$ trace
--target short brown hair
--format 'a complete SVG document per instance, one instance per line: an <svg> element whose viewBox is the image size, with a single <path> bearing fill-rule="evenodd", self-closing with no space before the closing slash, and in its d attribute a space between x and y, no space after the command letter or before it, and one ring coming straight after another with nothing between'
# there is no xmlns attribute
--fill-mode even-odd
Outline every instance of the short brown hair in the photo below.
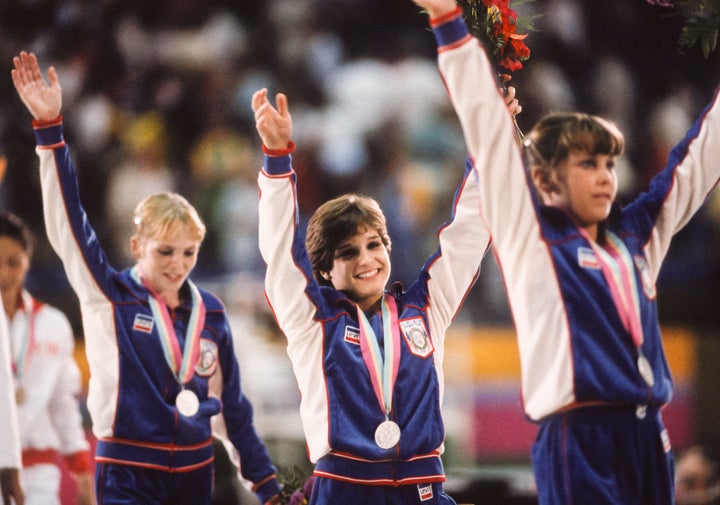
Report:
<svg viewBox="0 0 720 505"><path fill-rule="evenodd" d="M391 248L391 241L387 231L386 219L377 201L373 198L356 194L346 194L326 202L313 213L308 223L305 244L312 267L313 274L317 282L323 285L332 285L330 281L323 278L321 273L330 271L333 265L335 252L340 244L357 233L362 226L377 230L386 249L390 252Z"/></svg>
<svg viewBox="0 0 720 505"><path fill-rule="evenodd" d="M602 118L588 114L576 113L556 113L550 114L541 119L526 136L523 145L523 160L527 171L537 165L548 177L553 169L567 158L571 150L580 150L593 155L597 154L620 155L624 149L624 136L615 124Z"/></svg>

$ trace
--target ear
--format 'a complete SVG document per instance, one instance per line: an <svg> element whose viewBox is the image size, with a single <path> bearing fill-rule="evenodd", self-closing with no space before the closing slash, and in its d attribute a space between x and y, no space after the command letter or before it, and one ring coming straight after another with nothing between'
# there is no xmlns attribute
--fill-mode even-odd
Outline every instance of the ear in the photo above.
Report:
<svg viewBox="0 0 720 505"><path fill-rule="evenodd" d="M132 255L136 260L140 258L142 252L142 248L141 239L137 235L133 235L130 239L130 250Z"/></svg>
<svg viewBox="0 0 720 505"><path fill-rule="evenodd" d="M544 200L553 193L557 193L560 190L554 178L554 171L550 174L542 170L540 166L534 165L531 169L530 173L532 181L535 186L539 191Z"/></svg>
<svg viewBox="0 0 720 505"><path fill-rule="evenodd" d="M320 275L327 281L331 281L332 278L331 277L330 273L325 271L320 271Z"/></svg>

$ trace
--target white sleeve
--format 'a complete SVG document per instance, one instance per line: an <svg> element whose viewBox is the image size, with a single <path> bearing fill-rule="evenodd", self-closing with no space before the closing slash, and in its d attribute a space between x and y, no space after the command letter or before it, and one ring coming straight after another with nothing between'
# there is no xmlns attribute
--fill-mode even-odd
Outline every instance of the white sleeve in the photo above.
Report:
<svg viewBox="0 0 720 505"><path fill-rule="evenodd" d="M18 420L15 400L14 383L12 375L9 335L6 317L4 311L0 311L0 410L3 414L0 418L0 468L21 468L21 455Z"/></svg>

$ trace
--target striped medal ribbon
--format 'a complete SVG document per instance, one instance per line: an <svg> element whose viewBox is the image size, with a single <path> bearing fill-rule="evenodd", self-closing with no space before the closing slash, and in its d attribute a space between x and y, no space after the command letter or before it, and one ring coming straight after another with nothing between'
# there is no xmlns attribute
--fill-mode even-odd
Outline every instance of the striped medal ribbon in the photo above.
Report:
<svg viewBox="0 0 720 505"><path fill-rule="evenodd" d="M400 441L401 431L397 423L389 419L392 403L393 391L397 376L400 359L400 337L398 323L397 305L393 297L388 295L384 295L381 304L384 357L380 350L377 337L367 317L361 308L357 306L358 318L360 329L360 341L363 360L370 374L372 386L379 404L385 415L385 420L378 425L375 432L375 442L381 449L389 449L397 445Z"/></svg>
<svg viewBox="0 0 720 505"><path fill-rule="evenodd" d="M191 417L196 414L199 408L199 401L196 394L184 386L193 378L195 365L199 359L200 338L204 325L206 310L204 303L198 289L188 277L187 282L190 289L192 300L192 309L186 332L184 347L182 351L167 306L156 292L139 274L135 266L130 273L136 281L147 289L150 295L148 301L155 320L159 337L164 353L165 359L175 378L182 388L176 399L176 407L181 414L186 417Z"/></svg>
<svg viewBox="0 0 720 505"><path fill-rule="evenodd" d="M12 368L16 381L16 386L15 395L17 404L22 405L26 399L26 393L23 382L24 371L35 344L35 317L40 305L33 299L28 296L24 300L25 308L23 318L23 333L18 346L17 352L13 354Z"/></svg>
<svg viewBox="0 0 720 505"><path fill-rule="evenodd" d="M642 352L642 346L644 339L643 330L640 321L640 307L638 287L634 272L634 264L630 253L625 245L619 237L606 229L606 247L598 247L594 241L590 240L591 245L595 251L604 276L610 288L612 296L623 324L632 337L638 352L637 365L639 373L648 386L652 387L654 383L654 375L651 365Z"/></svg>

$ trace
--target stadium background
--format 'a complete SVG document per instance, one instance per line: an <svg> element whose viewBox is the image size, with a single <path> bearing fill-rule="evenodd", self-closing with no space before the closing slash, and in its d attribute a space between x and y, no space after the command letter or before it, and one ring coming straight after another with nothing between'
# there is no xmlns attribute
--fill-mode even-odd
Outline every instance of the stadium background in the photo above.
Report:
<svg viewBox="0 0 720 505"><path fill-rule="evenodd" d="M129 264L126 247L132 207L148 191L171 189L183 193L197 206L210 229L194 279L219 293L230 309L245 388L256 406L257 424L281 467L307 466L297 412L297 393L281 339L267 310L262 292L263 265L257 251L255 221L257 190L254 178L261 159L248 98L261 86L288 94L295 122L296 168L301 174L300 207L304 220L321 201L346 191L362 191L378 198L388 215L393 247L393 278L409 282L436 245L434 230L448 217L451 194L460 178L464 155L462 137L434 66L434 43L423 16L409 0L245 0L241 2L212 0L0 0L0 147L9 169L0 192L0 208L18 213L31 224L40 239L27 285L35 294L67 311L77 335L77 358L86 374L78 306L59 262L45 240L30 118L17 98L10 79L11 57L22 49L37 51L42 66L56 65L63 85L66 135L77 163L83 199L97 232L118 268ZM575 109L601 114L617 122L626 134L628 151L621 164L621 199L634 195L663 165L668 150L683 134L718 82L718 55L705 59L696 47L680 53L677 42L681 21L671 10L649 5L643 0L537 0L517 7L521 17L542 14L526 41L533 54L512 79L524 109L518 120L523 130L548 111ZM517 351L502 283L491 255L449 335L447 357L448 471L455 483L487 480L523 490L531 487L526 468L535 427L523 419L519 404ZM676 450L699 442L718 449L720 439L715 420L720 416L718 358L720 354L720 198L715 196L677 237L658 282L659 300L667 353L677 384L675 398L664 414Z"/></svg>

